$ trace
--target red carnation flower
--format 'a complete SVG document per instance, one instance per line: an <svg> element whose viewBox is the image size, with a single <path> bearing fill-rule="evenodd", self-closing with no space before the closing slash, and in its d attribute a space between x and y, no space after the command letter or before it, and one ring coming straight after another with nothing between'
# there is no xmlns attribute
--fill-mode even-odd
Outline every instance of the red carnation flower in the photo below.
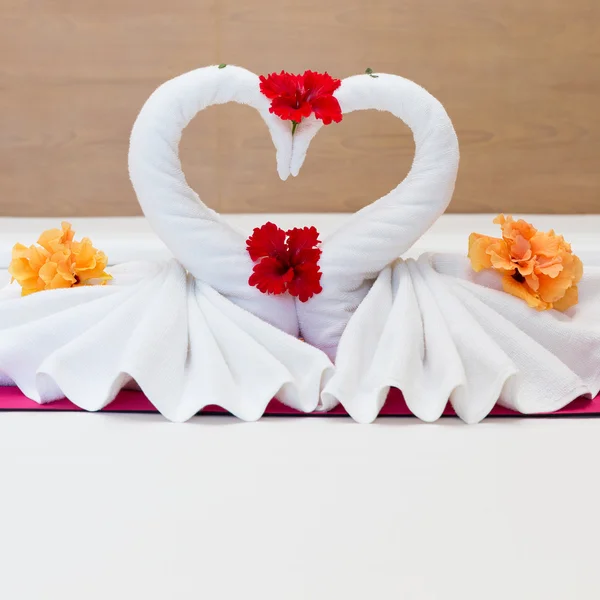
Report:
<svg viewBox="0 0 600 600"><path fill-rule="evenodd" d="M341 84L341 80L332 78L328 73L318 73L308 70L302 75L294 75L283 71L279 74L273 73L266 77L260 75L260 90L271 102L270 112L285 120L291 120L293 124L292 133L303 118L308 116L312 113L326 125L334 121L339 123L342 119L342 112L338 101L333 95L334 91L338 89Z"/></svg>
<svg viewBox="0 0 600 600"><path fill-rule="evenodd" d="M248 281L251 286L256 286L262 293L278 295L285 293L289 284L294 277L294 270L284 262L272 257L264 257L253 267L253 272Z"/></svg>
<svg viewBox="0 0 600 600"><path fill-rule="evenodd" d="M286 250L286 233L272 222L268 222L260 228L255 228L252 235L247 239L247 248L252 260L256 261L264 257L271 257L276 258L282 255Z"/></svg>
<svg viewBox="0 0 600 600"><path fill-rule="evenodd" d="M310 227L292 229L285 232L274 224L269 222L259 228L255 228L252 235L247 239L247 249L253 261L258 261L253 268L253 272L248 281L250 285L258 288L264 294L281 294L287 291L294 297L298 297L301 302L305 302L314 295L323 291L320 284L321 274L318 263L322 251L317 246L320 242L316 228Z"/></svg>

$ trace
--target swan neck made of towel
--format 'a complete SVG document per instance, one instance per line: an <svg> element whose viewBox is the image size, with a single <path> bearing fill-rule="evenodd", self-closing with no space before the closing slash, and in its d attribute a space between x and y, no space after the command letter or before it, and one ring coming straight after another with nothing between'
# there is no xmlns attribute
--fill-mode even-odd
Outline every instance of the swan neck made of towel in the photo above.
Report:
<svg viewBox="0 0 600 600"><path fill-rule="evenodd" d="M198 112L213 105L235 102L254 107L266 123L277 151L277 170L282 179L288 178L292 144L290 130L280 119L269 113L269 100L260 92L259 79L256 75L242 68L228 65L224 68L213 66L191 71L164 83L149 98L138 115L131 134L129 154L129 173L141 207L151 225L181 263L195 276L212 284L204 263L219 252L227 252L232 247L237 252L239 243L244 243L244 237L225 222L219 214L205 205L187 183L179 157L179 145L183 130ZM195 234L204 233L190 244L186 232L190 220L198 221L193 229Z"/></svg>
<svg viewBox="0 0 600 600"><path fill-rule="evenodd" d="M408 125L412 131L415 143L415 157L409 173L400 184L386 195L354 214L349 221L324 241L321 261L323 292L303 305L297 305L301 331L308 342L324 350L331 358L335 357L337 346L348 321L369 290L378 274L410 248L444 212L452 198L459 162L458 141L452 124L442 104L420 86L399 76L380 73L375 77L365 74L344 79L336 95L344 115L359 110L373 109L390 112ZM322 125L312 119L302 131L302 125L294 138L291 173L296 175L303 162L310 142Z"/></svg>
<svg viewBox="0 0 600 600"><path fill-rule="evenodd" d="M410 80L394 75L380 73L375 77L365 74L344 79L336 95L344 115L355 111L371 109L389 112L404 122L412 131L415 144L415 156L409 173L399 185L383 197L354 214L350 220L327 239L325 244L330 260L334 260L336 273L353 276L374 276L409 249L444 212L451 200L458 169L459 155L458 141L451 121L441 103L423 88ZM321 126L321 122L311 121L303 132L301 125L295 137L291 169L292 174L296 174L303 162L310 142Z"/></svg>
<svg viewBox="0 0 600 600"><path fill-rule="evenodd" d="M131 133L129 156L129 172L132 183L143 211L149 223L180 263L197 279L208 284L233 302L292 335L298 332L297 318L293 300L290 296L267 297L247 284L252 268L252 263L245 248L245 235L232 227L217 213L206 206L188 184L183 173L179 155L179 144L183 130L199 111L213 105L235 102L252 106L258 111L268 127L277 152L277 170L282 179L288 178L292 147L291 131L288 124L269 112L270 101L260 92L260 82L258 76L242 68L229 65L223 68L212 66L191 71L164 83L150 97L141 110Z"/></svg>

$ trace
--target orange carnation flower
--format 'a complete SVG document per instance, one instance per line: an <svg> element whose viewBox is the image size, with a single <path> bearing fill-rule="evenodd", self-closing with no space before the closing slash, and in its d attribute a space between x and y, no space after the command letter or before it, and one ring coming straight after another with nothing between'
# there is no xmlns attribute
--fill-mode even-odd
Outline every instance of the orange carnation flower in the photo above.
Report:
<svg viewBox="0 0 600 600"><path fill-rule="evenodd" d="M74 241L74 233L69 223L63 221L61 229L51 229L43 232L38 240L38 244L28 247L17 243L12 249L12 259L8 269L12 277L22 288L22 297L43 290L74 287L87 284L104 283L112 278L105 270L107 263L107 255L93 247L89 238L84 238L79 242Z"/></svg>
<svg viewBox="0 0 600 600"><path fill-rule="evenodd" d="M552 308L563 311L578 303L578 290L577 285L583 274L583 266L581 260L572 253L571 246L559 235L552 230L546 233L537 231L532 225L522 220L514 221L511 216L499 215L493 222L501 226L502 237L498 238L472 233L469 238L469 257L473 269L478 272L491 267L503 275L502 282L504 291L526 301L528 305L539 310L546 310Z"/></svg>

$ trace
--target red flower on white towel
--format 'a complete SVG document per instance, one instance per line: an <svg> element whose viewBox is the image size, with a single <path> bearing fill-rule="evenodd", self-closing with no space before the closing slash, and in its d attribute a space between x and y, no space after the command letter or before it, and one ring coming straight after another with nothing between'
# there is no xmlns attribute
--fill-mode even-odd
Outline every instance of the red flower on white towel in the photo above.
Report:
<svg viewBox="0 0 600 600"><path fill-rule="evenodd" d="M338 101L332 94L341 86L341 80L332 78L328 73L319 73L308 70L302 75L291 74L283 71L279 74L273 73L267 76L260 76L260 90L271 102L270 112L285 120L289 120L293 122L292 135L302 119L314 113L316 118L322 120L325 125L342 120L342 112Z"/></svg>
<svg viewBox="0 0 600 600"><path fill-rule="evenodd" d="M247 249L252 260L256 262L248 282L252 286L256 286L262 293L275 295L287 292L305 302L314 295L323 291L320 284L321 274L318 263L322 251L317 247L320 241L315 227L294 228L285 232L270 221L259 228L255 228L247 241Z"/></svg>

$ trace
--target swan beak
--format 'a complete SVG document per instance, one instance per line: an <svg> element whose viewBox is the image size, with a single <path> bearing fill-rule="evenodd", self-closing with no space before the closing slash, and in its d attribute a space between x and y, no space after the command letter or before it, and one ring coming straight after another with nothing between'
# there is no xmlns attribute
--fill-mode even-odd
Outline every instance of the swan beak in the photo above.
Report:
<svg viewBox="0 0 600 600"><path fill-rule="evenodd" d="M299 124L292 138L292 151L290 167L290 172L293 177L297 176L305 160L309 146L312 140L323 124L312 115L311 115Z"/></svg>
<svg viewBox="0 0 600 600"><path fill-rule="evenodd" d="M290 167L285 163L281 160L280 160L278 156L277 163L277 171L279 176L282 181L286 181L288 178L290 174Z"/></svg>

